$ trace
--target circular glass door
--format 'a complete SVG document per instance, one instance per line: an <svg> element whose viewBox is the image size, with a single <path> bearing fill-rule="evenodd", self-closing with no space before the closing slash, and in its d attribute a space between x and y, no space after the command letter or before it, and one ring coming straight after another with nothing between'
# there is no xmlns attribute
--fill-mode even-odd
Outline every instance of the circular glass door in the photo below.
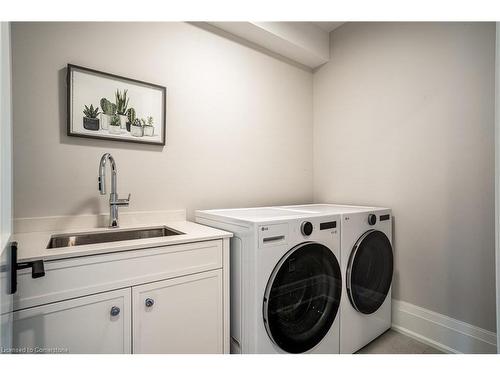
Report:
<svg viewBox="0 0 500 375"><path fill-rule="evenodd" d="M341 291L341 275L339 263L330 249L323 245L311 242L299 245L288 252L280 261L275 268L266 287L263 307L264 321L266 329L273 342L283 350L290 353L300 353L305 352L317 345L328 332L336 317L340 303Z"/></svg>
<svg viewBox="0 0 500 375"><path fill-rule="evenodd" d="M391 285L393 273L393 255L391 243L387 237L382 231L372 230L367 232L358 240L353 249L350 256L347 271L346 285L349 298L354 308L358 311L364 314L371 314L378 310L383 303L389 291Z"/></svg>

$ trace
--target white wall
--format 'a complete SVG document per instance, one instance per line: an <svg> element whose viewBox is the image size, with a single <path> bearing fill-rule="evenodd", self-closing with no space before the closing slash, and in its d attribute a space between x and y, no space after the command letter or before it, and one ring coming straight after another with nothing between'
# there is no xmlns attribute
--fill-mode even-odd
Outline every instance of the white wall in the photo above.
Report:
<svg viewBox="0 0 500 375"><path fill-rule="evenodd" d="M0 348L10 348L12 337L12 298L8 295L10 284L8 268L10 261L10 256L8 252L10 239L12 228L12 142L11 99L11 62L10 23L1 21L0 26Z"/></svg>
<svg viewBox="0 0 500 375"><path fill-rule="evenodd" d="M1 66L0 109L1 122L0 131L0 228L0 252L4 248L8 241L12 230L12 123L11 78L10 24L7 22L0 23L0 35L1 45L0 58Z"/></svg>
<svg viewBox="0 0 500 375"><path fill-rule="evenodd" d="M15 218L106 212L108 197L99 197L97 189L98 160L104 152L111 152L117 161L119 194L132 193L130 211L187 208L190 215L194 209L306 202L312 200L312 74L189 24L181 23L14 23L12 28L13 48L14 154ZM167 144L165 148L71 137L66 137L65 68L67 62L167 86Z"/></svg>
<svg viewBox="0 0 500 375"><path fill-rule="evenodd" d="M348 23L331 33L331 60L314 74L314 201L375 205L392 207L394 217L395 271L393 297L495 332L494 185L494 62L495 27L493 23Z"/></svg>
<svg viewBox="0 0 500 375"><path fill-rule="evenodd" d="M496 321L497 327L500 327L500 195L500 114L500 23L496 22L496 27L495 72L496 76L495 85L495 226L496 270L496 312L497 316ZM500 353L500 329L497 329L497 353Z"/></svg>

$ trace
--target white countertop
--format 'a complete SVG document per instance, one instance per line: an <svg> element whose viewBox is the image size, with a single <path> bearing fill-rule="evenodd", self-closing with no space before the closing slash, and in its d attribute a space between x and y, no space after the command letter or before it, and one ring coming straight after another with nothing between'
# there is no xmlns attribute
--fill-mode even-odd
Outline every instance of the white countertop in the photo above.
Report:
<svg viewBox="0 0 500 375"><path fill-rule="evenodd" d="M55 260L68 258L102 254L107 253L178 244L226 238L232 237L232 233L220 230L188 221L173 221L160 224L139 225L129 226L122 226L117 230L130 229L136 229L161 226L162 225L185 234L134 240L119 241L50 249L46 249L52 235L58 235L108 231L115 231L118 229L102 228L96 228L42 232L20 233L13 235L13 241L18 241L18 261L23 262L35 260Z"/></svg>

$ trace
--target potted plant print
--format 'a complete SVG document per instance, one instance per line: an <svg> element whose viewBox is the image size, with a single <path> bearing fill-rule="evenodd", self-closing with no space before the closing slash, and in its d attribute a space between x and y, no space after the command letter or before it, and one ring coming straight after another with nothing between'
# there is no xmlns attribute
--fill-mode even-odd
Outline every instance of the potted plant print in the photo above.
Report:
<svg viewBox="0 0 500 375"><path fill-rule="evenodd" d="M132 136L138 137L142 137L143 135L143 128L141 122L137 117L131 125L131 130L130 132Z"/></svg>
<svg viewBox="0 0 500 375"><path fill-rule="evenodd" d="M105 98L101 98L100 103L102 112L101 117L101 129L107 130L109 126L111 119L111 117L115 115L116 113L116 105Z"/></svg>
<svg viewBox="0 0 500 375"><path fill-rule="evenodd" d="M112 117L111 115L111 119L109 123L109 133L118 135L121 134L121 124L119 115L115 114Z"/></svg>
<svg viewBox="0 0 500 375"><path fill-rule="evenodd" d="M154 117L150 116L146 118L148 119L143 123L143 130L144 136L153 136L154 134L153 118Z"/></svg>
<svg viewBox="0 0 500 375"><path fill-rule="evenodd" d="M127 99L127 91L126 89L122 92L116 89L115 98L115 102L118 116L120 117L121 128L126 130L127 116L127 110L129 99L128 97Z"/></svg>
<svg viewBox="0 0 500 375"><path fill-rule="evenodd" d="M84 107L83 114L84 114L83 121L83 125L84 129L95 131L99 131L99 120L97 117L99 114L99 107L94 108L92 104L91 104L89 108L86 104Z"/></svg>
<svg viewBox="0 0 500 375"><path fill-rule="evenodd" d="M131 130L131 125L134 121L136 118L136 113L134 108L129 108L127 111L127 116L126 129L129 133Z"/></svg>

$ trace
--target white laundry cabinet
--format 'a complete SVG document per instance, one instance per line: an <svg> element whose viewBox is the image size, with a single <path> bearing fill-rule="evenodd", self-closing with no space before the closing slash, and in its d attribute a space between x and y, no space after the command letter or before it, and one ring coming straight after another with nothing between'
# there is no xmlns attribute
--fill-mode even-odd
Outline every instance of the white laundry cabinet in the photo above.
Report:
<svg viewBox="0 0 500 375"><path fill-rule="evenodd" d="M18 275L18 292L14 301L14 349L23 353L229 353L229 242L227 238L222 239L66 259L45 261L45 277L32 280L30 270L20 271Z"/></svg>

